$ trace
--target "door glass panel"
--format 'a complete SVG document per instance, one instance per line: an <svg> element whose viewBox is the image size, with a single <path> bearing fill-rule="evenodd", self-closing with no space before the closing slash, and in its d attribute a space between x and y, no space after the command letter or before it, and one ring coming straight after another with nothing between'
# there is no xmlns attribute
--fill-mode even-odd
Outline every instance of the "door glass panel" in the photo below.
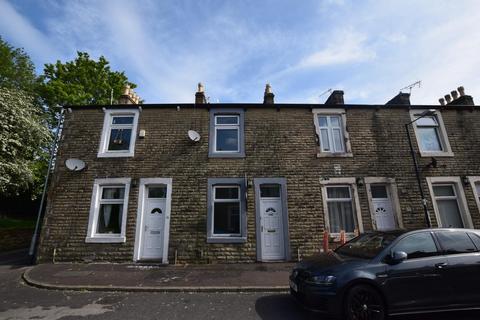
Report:
<svg viewBox="0 0 480 320"><path fill-rule="evenodd" d="M445 186L435 186L433 187L434 195L437 196L455 196L455 193L453 189L453 186L449 185Z"/></svg>
<svg viewBox="0 0 480 320"><path fill-rule="evenodd" d="M430 233L424 232L423 233L419 233L408 236L400 241L393 250L396 251L402 251L408 254L407 259L410 259L426 257L438 255L438 252L436 246Z"/></svg>
<svg viewBox="0 0 480 320"><path fill-rule="evenodd" d="M215 199L239 199L239 188L237 187L215 187Z"/></svg>
<svg viewBox="0 0 480 320"><path fill-rule="evenodd" d="M436 232L437 236L444 251L448 254L456 254L473 252L477 251L471 239L466 233L462 232Z"/></svg>
<svg viewBox="0 0 480 320"><path fill-rule="evenodd" d="M459 209L458 204L456 199L441 200L437 199L437 204L441 221L443 227L456 228L463 228L464 226L461 218Z"/></svg>
<svg viewBox="0 0 480 320"><path fill-rule="evenodd" d="M388 196L387 189L385 185L373 185L372 184L371 189L372 198L388 198Z"/></svg>
<svg viewBox="0 0 480 320"><path fill-rule="evenodd" d="M237 202L218 202L214 204L214 234L240 234L240 216L239 211L240 204Z"/></svg>
<svg viewBox="0 0 480 320"><path fill-rule="evenodd" d="M276 184L262 184L260 187L260 196L263 198L267 198L265 197L272 198L279 198L280 196L280 185Z"/></svg>
<svg viewBox="0 0 480 320"><path fill-rule="evenodd" d="M148 187L148 198L166 198L166 186L150 186L152 187Z"/></svg>

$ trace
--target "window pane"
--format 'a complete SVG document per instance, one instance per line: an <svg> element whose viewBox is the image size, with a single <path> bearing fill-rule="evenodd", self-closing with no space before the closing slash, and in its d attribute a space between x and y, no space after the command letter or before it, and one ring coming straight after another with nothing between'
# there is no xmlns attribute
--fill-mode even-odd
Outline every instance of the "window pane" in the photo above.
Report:
<svg viewBox="0 0 480 320"><path fill-rule="evenodd" d="M342 198L350 198L350 188L348 187L327 187L327 196L329 199Z"/></svg>
<svg viewBox="0 0 480 320"><path fill-rule="evenodd" d="M280 196L280 185L276 184L268 185L269 184L264 184L260 186L260 189L261 197L272 197L279 198Z"/></svg>
<svg viewBox="0 0 480 320"><path fill-rule="evenodd" d="M330 151L329 141L328 134L328 129L322 129L320 130L321 134L321 143L322 151Z"/></svg>
<svg viewBox="0 0 480 320"><path fill-rule="evenodd" d="M372 184L371 189L372 198L388 198L388 196L387 189L385 185L373 185Z"/></svg>
<svg viewBox="0 0 480 320"><path fill-rule="evenodd" d="M121 234L121 229L122 217L123 205L121 204L101 204L100 206L96 233L101 234Z"/></svg>
<svg viewBox="0 0 480 320"><path fill-rule="evenodd" d="M439 213L442 224L443 227L462 228L464 227L460 214L458 204L456 198L451 200L436 200L439 211Z"/></svg>
<svg viewBox="0 0 480 320"><path fill-rule="evenodd" d="M215 199L239 199L239 188L237 187L216 187L214 188L215 192Z"/></svg>
<svg viewBox="0 0 480 320"><path fill-rule="evenodd" d="M425 233L421 233L410 235L403 239L395 246L394 251L402 251L408 254L407 258L410 259L433 256L438 254L436 246L434 242L430 233L423 232Z"/></svg>
<svg viewBox="0 0 480 320"><path fill-rule="evenodd" d="M104 187L102 191L102 199L123 199L124 197L125 188L121 187Z"/></svg>
<svg viewBox="0 0 480 320"><path fill-rule="evenodd" d="M217 116L216 119L216 123L219 124L238 124L238 116Z"/></svg>
<svg viewBox="0 0 480 320"><path fill-rule="evenodd" d="M332 116L330 117L331 125L334 127L340 127L340 117L338 116Z"/></svg>
<svg viewBox="0 0 480 320"><path fill-rule="evenodd" d="M453 186L449 185L447 186L433 186L434 195L437 196L455 196L455 193L453 189Z"/></svg>
<svg viewBox="0 0 480 320"><path fill-rule="evenodd" d="M344 148L344 144L342 134L340 129L333 129L333 140L335 147L335 152L343 152Z"/></svg>
<svg viewBox="0 0 480 320"><path fill-rule="evenodd" d="M352 201L344 202L329 202L328 205L329 222L330 226L330 232L337 233L343 230L346 232L354 232L355 226L352 205Z"/></svg>
<svg viewBox="0 0 480 320"><path fill-rule="evenodd" d="M437 130L436 128L418 128L418 133L420 138L421 146L422 151L442 151L442 149Z"/></svg>
<svg viewBox="0 0 480 320"><path fill-rule="evenodd" d="M112 129L111 132L108 146L108 150L129 150L131 137L132 129Z"/></svg>
<svg viewBox="0 0 480 320"><path fill-rule="evenodd" d="M214 203L214 234L240 234L240 216L239 212L240 204L237 202L230 203Z"/></svg>
<svg viewBox="0 0 480 320"><path fill-rule="evenodd" d="M217 129L216 132L217 135L216 140L216 150L219 151L238 151L238 129Z"/></svg>
<svg viewBox="0 0 480 320"><path fill-rule="evenodd" d="M327 117L323 116L320 116L319 119L319 125L322 127L326 127L328 126Z"/></svg>
<svg viewBox="0 0 480 320"><path fill-rule="evenodd" d="M134 117L132 116L128 117L124 117L114 116L112 122L112 124L133 124Z"/></svg>
<svg viewBox="0 0 480 320"><path fill-rule="evenodd" d="M417 120L416 123L417 126L438 126L436 119L436 117L432 116L430 117L424 117Z"/></svg>
<svg viewBox="0 0 480 320"><path fill-rule="evenodd" d="M155 186L153 187L148 187L148 198L166 198L166 193L167 189L166 186Z"/></svg>
<svg viewBox="0 0 480 320"><path fill-rule="evenodd" d="M453 254L473 252L477 251L472 241L465 232L436 232L437 236L444 251L448 254Z"/></svg>

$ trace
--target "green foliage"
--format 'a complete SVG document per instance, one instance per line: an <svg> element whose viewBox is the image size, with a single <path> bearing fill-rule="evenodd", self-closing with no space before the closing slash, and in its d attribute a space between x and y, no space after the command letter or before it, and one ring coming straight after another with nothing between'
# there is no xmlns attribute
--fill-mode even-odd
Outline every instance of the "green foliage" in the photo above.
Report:
<svg viewBox="0 0 480 320"><path fill-rule="evenodd" d="M14 48L0 38L0 87L26 91L32 94L35 92L39 83L38 79L35 73L34 65L27 54L20 48Z"/></svg>
<svg viewBox="0 0 480 320"><path fill-rule="evenodd" d="M109 105L110 103L112 88L114 102L118 99L122 93L124 86L128 84L132 88L137 86L129 81L124 73L110 70L109 62L102 56L97 61L90 59L88 53L82 52L77 52L77 58L73 61L63 63L59 60L54 64L46 64L42 77L41 95L48 106L53 109L56 105L64 106L67 105Z"/></svg>
<svg viewBox="0 0 480 320"><path fill-rule="evenodd" d="M15 196L30 190L34 190L41 185L41 180L44 175L46 162L48 155L46 154L51 137L51 133L46 124L45 114L42 108L36 104L32 95L20 90L3 88L0 91L0 143L0 194L5 197L11 196ZM36 194L35 190L32 195Z"/></svg>

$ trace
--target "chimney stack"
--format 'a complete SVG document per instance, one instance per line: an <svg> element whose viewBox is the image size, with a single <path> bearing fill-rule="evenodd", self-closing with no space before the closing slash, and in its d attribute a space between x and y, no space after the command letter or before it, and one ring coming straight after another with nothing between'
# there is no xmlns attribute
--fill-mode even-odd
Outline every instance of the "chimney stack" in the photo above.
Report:
<svg viewBox="0 0 480 320"><path fill-rule="evenodd" d="M450 96L449 94L445 95L446 103L446 105L454 106L457 105L467 105L474 106L473 96L465 95L465 90L463 86L461 86L457 88L458 91L455 90L451 91ZM442 97L441 99L439 99L441 105L445 105L445 101Z"/></svg>
<svg viewBox="0 0 480 320"><path fill-rule="evenodd" d="M198 87L197 91L195 95L195 104L206 104L207 102L207 100L205 96L205 92L204 87L202 83L198 83Z"/></svg>
<svg viewBox="0 0 480 320"><path fill-rule="evenodd" d="M264 95L264 99L263 103L266 104L274 104L274 95L271 88L271 85L267 83L265 89Z"/></svg>
<svg viewBox="0 0 480 320"><path fill-rule="evenodd" d="M325 102L325 105L343 105L344 103L344 91L340 90L334 90L330 95Z"/></svg>
<svg viewBox="0 0 480 320"><path fill-rule="evenodd" d="M138 104L140 100L139 96L132 90L128 84L124 87L124 88L123 92L118 101L118 104Z"/></svg>
<svg viewBox="0 0 480 320"><path fill-rule="evenodd" d="M404 93L400 92L400 93L386 103L386 105L410 105L410 93Z"/></svg>

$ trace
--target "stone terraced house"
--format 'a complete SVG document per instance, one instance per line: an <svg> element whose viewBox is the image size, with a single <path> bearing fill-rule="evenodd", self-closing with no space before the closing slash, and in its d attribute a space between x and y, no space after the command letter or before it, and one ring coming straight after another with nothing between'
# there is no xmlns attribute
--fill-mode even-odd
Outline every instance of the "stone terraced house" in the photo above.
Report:
<svg viewBox="0 0 480 320"><path fill-rule="evenodd" d="M343 230L348 238L359 232L400 228L413 229L426 227L425 208L433 226L480 228L480 110L461 87L439 105L410 105L409 94L401 93L384 105L362 105L344 104L343 91L333 91L324 104L277 104L268 84L263 103L207 103L203 88L200 84L193 104L138 104L138 98L126 91L120 104L105 106L70 106L65 108L65 118L54 171L51 181L38 252L39 261L113 262L210 263L228 263L265 261L290 261L320 251L325 230L334 246ZM82 171L64 165L68 159L81 159L86 165ZM410 151L406 127L409 127L414 153ZM416 177L413 154L418 162L419 181ZM427 200L422 201L418 180Z"/></svg>

